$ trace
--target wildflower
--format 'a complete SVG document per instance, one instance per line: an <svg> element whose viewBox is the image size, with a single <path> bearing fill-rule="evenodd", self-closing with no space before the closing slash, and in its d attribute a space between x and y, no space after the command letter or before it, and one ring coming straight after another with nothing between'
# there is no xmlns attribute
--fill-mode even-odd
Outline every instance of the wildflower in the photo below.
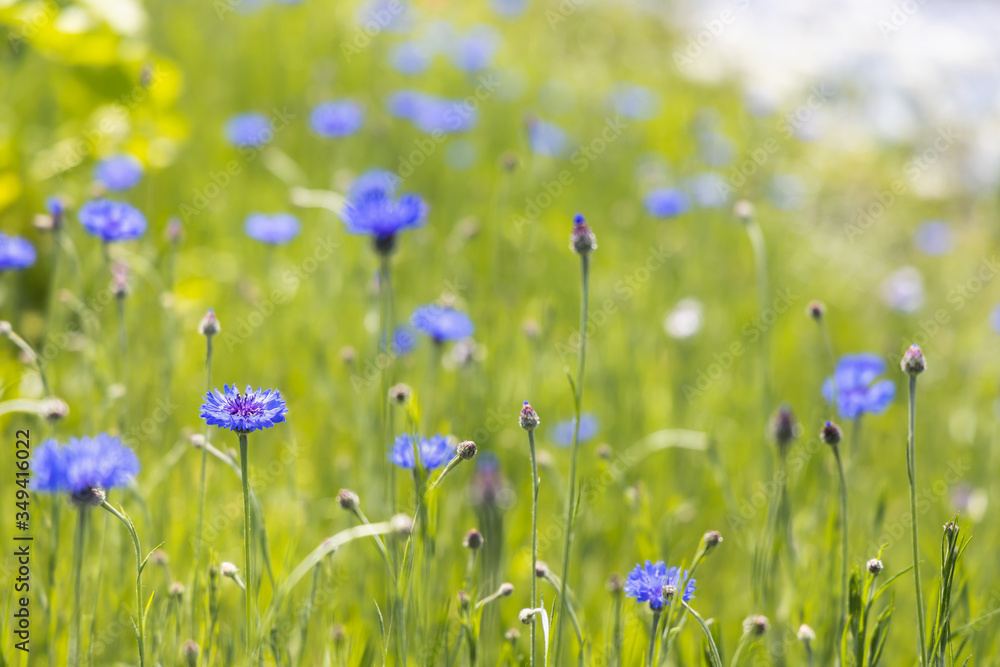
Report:
<svg viewBox="0 0 1000 667"><path fill-rule="evenodd" d="M781 405L772 420L771 429L771 434L777 445L780 451L784 452L791 443L798 435L799 426L790 407L786 405Z"/></svg>
<svg viewBox="0 0 1000 667"><path fill-rule="evenodd" d="M797 639L806 643L813 641L817 638L815 632L808 624L801 624L797 632Z"/></svg>
<svg viewBox="0 0 1000 667"><path fill-rule="evenodd" d="M464 460L471 460L475 457L477 450L477 446L475 442L470 440L459 442L456 452L459 457Z"/></svg>
<svg viewBox="0 0 1000 667"><path fill-rule="evenodd" d="M67 493L80 505L100 505L107 490L127 486L140 470L139 460L132 449L122 443L120 438L103 433L94 437L70 438L66 446L60 446L52 439L47 440L35 451L31 467L34 472L31 488L42 493Z"/></svg>
<svg viewBox="0 0 1000 667"><path fill-rule="evenodd" d="M351 188L341 217L349 233L371 236L379 254L386 254L393 249L396 235L402 231L423 226L426 222L428 208L420 196L415 194L405 194L395 199L396 175L380 170L372 170L360 175Z"/></svg>
<svg viewBox="0 0 1000 667"><path fill-rule="evenodd" d="M78 213L78 217L85 230L92 235L100 237L104 242L115 242L133 240L142 236L146 229L147 223L146 219L140 211L126 202L103 199L90 200L82 206Z"/></svg>
<svg viewBox="0 0 1000 667"><path fill-rule="evenodd" d="M571 446L574 433L575 419L570 419L556 424L551 431L551 438L558 445L565 447ZM579 430L579 443L587 442L595 437L599 428L599 423L597 418L593 414L586 413L581 416Z"/></svg>
<svg viewBox="0 0 1000 667"><path fill-rule="evenodd" d="M397 356L403 356L412 352L416 345L416 336L414 331L408 326L398 326L392 337L392 352Z"/></svg>
<svg viewBox="0 0 1000 667"><path fill-rule="evenodd" d="M143 167L140 161L132 155L123 154L111 156L100 161L97 165L94 172L94 178L109 191L118 192L130 189L139 183L143 174Z"/></svg>
<svg viewBox="0 0 1000 667"><path fill-rule="evenodd" d="M494 29L486 25L478 25L472 27L467 34L462 36L457 39L450 50L450 58L455 67L465 72L475 72L485 69L490 66L500 43L500 37Z"/></svg>
<svg viewBox="0 0 1000 667"><path fill-rule="evenodd" d="M743 625L744 632L757 636L762 636L769 630L770 626L769 621L766 616L760 615L753 615L744 620Z"/></svg>
<svg viewBox="0 0 1000 667"><path fill-rule="evenodd" d="M540 423L540 420L537 414L526 400L520 413L519 422L521 428L527 431L534 431Z"/></svg>
<svg viewBox="0 0 1000 667"><path fill-rule="evenodd" d="M906 313L911 313L920 309L925 299L922 275L918 269L912 266L904 266L889 274L882 282L880 287L883 300L891 309Z"/></svg>
<svg viewBox="0 0 1000 667"><path fill-rule="evenodd" d="M416 42L409 41L398 44L391 50L389 58L391 66L397 71L406 75L414 75L422 73L430 66L433 55L427 48Z"/></svg>
<svg viewBox="0 0 1000 667"><path fill-rule="evenodd" d="M252 213L246 219L244 225L245 232L249 237L262 242L275 245L284 244L294 239L299 233L301 226L300 221L294 215L283 213L272 214Z"/></svg>
<svg viewBox="0 0 1000 667"><path fill-rule="evenodd" d="M270 142L273 137L273 132L269 119L264 114L253 112L232 116L225 124L224 133L228 141L235 147L260 147Z"/></svg>
<svg viewBox="0 0 1000 667"><path fill-rule="evenodd" d="M712 530L705 533L703 539L704 548L706 555L716 548L724 540L719 531Z"/></svg>
<svg viewBox="0 0 1000 667"><path fill-rule="evenodd" d="M638 602L647 602L652 610L662 610L665 601L663 595L664 586L671 585L676 592L678 584L684 583L683 601L688 602L694 598L694 593L696 589L696 580L687 580L687 571L682 572L676 567L669 568L661 561L654 563L646 559L645 566L637 564L633 571L628 575L624 588L627 597L635 598Z"/></svg>
<svg viewBox="0 0 1000 667"><path fill-rule="evenodd" d="M874 575L878 575L883 569L883 564L881 560L877 558L873 558L868 561L866 566L869 573Z"/></svg>
<svg viewBox="0 0 1000 667"><path fill-rule="evenodd" d="M826 421L821 430L821 438L824 443L833 447L836 447L841 442L842 436L842 432L839 426L830 421Z"/></svg>
<svg viewBox="0 0 1000 667"><path fill-rule="evenodd" d="M921 349L918 345L914 344L908 348L901 361L901 367L904 372L912 376L923 373L926 369L926 364L924 356Z"/></svg>
<svg viewBox="0 0 1000 667"><path fill-rule="evenodd" d="M207 424L221 427L243 434L264 429L285 421L287 407L278 390L254 390L248 385L244 394L240 394L236 387L226 384L222 393L217 389L205 395L199 416L205 420Z"/></svg>
<svg viewBox="0 0 1000 667"><path fill-rule="evenodd" d="M412 90L402 90L391 95L387 102L388 111L394 116L408 120L423 132L443 134L465 132L474 128L478 120L478 111L463 100L452 100Z"/></svg>
<svg viewBox="0 0 1000 667"><path fill-rule="evenodd" d="M471 529L466 535L463 541L463 546L471 550L477 550L483 546L484 539L481 533L476 529Z"/></svg>
<svg viewBox="0 0 1000 667"><path fill-rule="evenodd" d="M69 413L69 406L64 400L54 396L49 396L39 400L38 413L51 423L65 418Z"/></svg>
<svg viewBox="0 0 1000 667"><path fill-rule="evenodd" d="M45 203L46 209L51 219L50 228L54 230L61 229L65 213L65 205L60 197L56 196L51 196L47 198Z"/></svg>
<svg viewBox="0 0 1000 667"><path fill-rule="evenodd" d="M527 125L529 143L533 152L538 155L554 157L563 154L566 150L569 141L564 129L553 123L538 119L529 119Z"/></svg>
<svg viewBox="0 0 1000 667"><path fill-rule="evenodd" d="M813 300L808 304L806 312L808 316L815 320L820 320L825 316L826 308L822 302Z"/></svg>
<svg viewBox="0 0 1000 667"><path fill-rule="evenodd" d="M937 256L944 255L950 252L953 246L953 242L951 230L947 222L939 220L931 220L921 223L914 235L914 245L924 254L930 256Z"/></svg>
<svg viewBox="0 0 1000 667"><path fill-rule="evenodd" d="M0 232L0 271L13 270L22 270L31 267L35 262L37 257L34 246L28 241L20 237L6 235Z"/></svg>
<svg viewBox="0 0 1000 667"><path fill-rule="evenodd" d="M358 103L348 100L322 102L314 107L309 118L309 123L311 130L320 136L328 138L346 137L355 133L362 127L364 120L363 108Z"/></svg>
<svg viewBox="0 0 1000 667"><path fill-rule="evenodd" d="M222 562L220 565L220 572L223 576L231 578L235 578L238 574L238 567L234 563L230 562Z"/></svg>
<svg viewBox="0 0 1000 667"><path fill-rule="evenodd" d="M448 341L458 340L472 335L474 331L474 326L468 315L453 308L430 304L416 309L411 317L410 322L413 327L420 332L431 337L434 342L439 344Z"/></svg>
<svg viewBox="0 0 1000 667"><path fill-rule="evenodd" d="M221 331L221 327L213 309L208 309L199 324L198 333L207 337L210 337L217 334Z"/></svg>
<svg viewBox="0 0 1000 667"><path fill-rule="evenodd" d="M670 218L679 216L689 209L688 197L681 190L666 188L660 188L647 193L644 199L644 206L648 213L657 218Z"/></svg>
<svg viewBox="0 0 1000 667"><path fill-rule="evenodd" d="M454 455L455 448L448 437L438 434L428 438L419 437L416 447L420 462L425 469L432 470L445 465ZM413 437L407 433L397 437L389 453L389 459L393 464L405 469L411 469L415 468Z"/></svg>
<svg viewBox="0 0 1000 667"><path fill-rule="evenodd" d="M854 419L865 413L880 414L887 409L895 394L895 384L889 380L874 381L886 370L886 362L877 355L869 353L843 355L838 362L833 378L827 378L822 387L822 394L828 403L835 403L839 415L845 419Z"/></svg>
<svg viewBox="0 0 1000 667"><path fill-rule="evenodd" d="M392 401L398 404L404 404L408 402L412 395L412 388L408 385L403 383L399 383L390 388L389 392L389 396Z"/></svg>
<svg viewBox="0 0 1000 667"><path fill-rule="evenodd" d="M570 248L579 255L584 255L588 254L597 248L596 236L594 235L582 214L578 213L574 216L573 224L573 228L570 239Z"/></svg>
<svg viewBox="0 0 1000 667"><path fill-rule="evenodd" d="M349 510L356 510L359 505L359 496L354 492L348 489L341 489L338 493L337 500L338 498L338 503L342 509Z"/></svg>

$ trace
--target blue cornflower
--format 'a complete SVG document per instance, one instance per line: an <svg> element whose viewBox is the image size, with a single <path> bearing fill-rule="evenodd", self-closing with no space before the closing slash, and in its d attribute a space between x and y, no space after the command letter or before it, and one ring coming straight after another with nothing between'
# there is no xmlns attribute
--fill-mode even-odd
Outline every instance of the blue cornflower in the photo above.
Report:
<svg viewBox="0 0 1000 667"><path fill-rule="evenodd" d="M554 123L538 119L531 119L528 124L528 137L532 151L536 154L546 156L558 156L565 151L568 141L565 131Z"/></svg>
<svg viewBox="0 0 1000 667"><path fill-rule="evenodd" d="M235 386L224 385L224 393L216 390L205 395L199 416L205 420L207 424L214 425L240 433L246 433L267 428L285 421L287 407L278 390L270 389L263 391L259 388L255 391L248 385L244 394L240 394Z"/></svg>
<svg viewBox="0 0 1000 667"><path fill-rule="evenodd" d="M610 98L612 108L620 115L639 120L648 120L656 116L660 107L660 101L655 92L643 86L629 83L619 83L612 91Z"/></svg>
<svg viewBox="0 0 1000 667"><path fill-rule="evenodd" d="M406 75L415 75L423 72L431 65L433 54L425 46L417 42L409 41L395 46L390 53L390 63L395 70Z"/></svg>
<svg viewBox="0 0 1000 667"><path fill-rule="evenodd" d="M938 256L946 254L951 251L953 243L951 230L947 222L940 220L930 220L922 223L917 229L914 235L914 242L917 248L923 253L930 256Z"/></svg>
<svg viewBox="0 0 1000 667"><path fill-rule="evenodd" d="M428 438L419 437L417 441L418 456L423 467L429 471L443 466L454 457L455 448L451 440L445 436L438 434ZM405 469L411 469L415 468L413 440L412 435L404 434L397 436L389 452L389 461L395 465Z"/></svg>
<svg viewBox="0 0 1000 667"><path fill-rule="evenodd" d="M365 173L356 180L350 191L341 217L350 233L372 237L379 252L386 253L392 250L396 234L407 229L420 227L425 224L428 208L420 196L415 194L405 194L395 199L395 189L398 178L389 172L375 169Z"/></svg>
<svg viewBox="0 0 1000 667"><path fill-rule="evenodd" d="M645 566L637 564L627 577L624 589L627 596L634 598L640 602L647 602L652 610L661 610L667 602L663 596L663 587L667 585L678 587L685 581L682 599L686 603L693 599L696 588L696 579L687 580L688 571L681 572L677 567L667 568L664 562L658 560L655 564L646 559Z"/></svg>
<svg viewBox="0 0 1000 667"><path fill-rule="evenodd" d="M252 112L232 116L225 124L224 131L227 140L236 147L260 147L270 142L273 137L273 132L270 121L264 114Z"/></svg>
<svg viewBox="0 0 1000 667"><path fill-rule="evenodd" d="M396 328L392 338L392 352L397 356L403 356L412 352L416 345L416 337L415 332L409 327L405 326L401 326Z"/></svg>
<svg viewBox="0 0 1000 667"><path fill-rule="evenodd" d="M6 235L0 232L0 271L13 270L23 270L33 265L36 260L36 252L32 244L24 238Z"/></svg>
<svg viewBox="0 0 1000 667"><path fill-rule="evenodd" d="M471 336L474 331L474 325L467 314L449 307L442 306L435 304L429 304L416 309L412 315L410 321L413 327L422 333L431 337L435 343L458 340Z"/></svg>
<svg viewBox="0 0 1000 667"><path fill-rule="evenodd" d="M123 154L109 157L99 162L96 166L94 174L95 179L99 182L108 190L113 192L124 191L130 189L139 183L143 174L143 167L140 161L132 155Z"/></svg>
<svg viewBox="0 0 1000 667"><path fill-rule="evenodd" d="M101 198L89 201L82 206L78 213L78 217L87 232L100 238L106 242L124 241L137 239L145 232L147 224L146 219L143 214L129 203Z"/></svg>
<svg viewBox="0 0 1000 667"><path fill-rule="evenodd" d="M680 190L668 188L660 188L651 191L644 197L644 205L647 211L652 215L659 218L670 218L680 215L688 210L689 205L687 196Z"/></svg>
<svg viewBox="0 0 1000 667"><path fill-rule="evenodd" d="M47 198L45 203L46 209L51 216L61 216L65 211L65 205L60 197L54 195Z"/></svg>
<svg viewBox="0 0 1000 667"><path fill-rule="evenodd" d="M320 136L330 138L336 138L348 136L355 133L362 127L364 120L364 114L361 105L353 101L346 100L329 101L318 104L311 112L309 122L311 129Z"/></svg>
<svg viewBox="0 0 1000 667"><path fill-rule="evenodd" d="M567 447L572 444L575 424L575 418L556 423L552 428L551 433L552 440L559 446ZM599 428L599 421L593 414L585 413L581 415L579 433L579 442L582 443L593 439L596 435Z"/></svg>
<svg viewBox="0 0 1000 667"><path fill-rule="evenodd" d="M465 132L473 128L478 120L477 110L462 100L451 100L417 91L403 90L392 94L387 101L388 110L392 115L409 120L419 129L428 133L440 132L445 133Z"/></svg>
<svg viewBox="0 0 1000 667"><path fill-rule="evenodd" d="M822 385L822 394L828 403L835 403L839 415L845 419L854 419L865 413L882 414L893 400L895 392L895 384L889 380L873 381L886 371L886 363L880 356L870 353L843 355L838 362L833 378L827 378ZM834 384L836 389L836 401L834 395Z"/></svg>
<svg viewBox="0 0 1000 667"><path fill-rule="evenodd" d="M93 437L71 438L65 446L60 446L52 439L47 440L35 451L31 466L33 472L32 489L46 493L68 493L83 500L94 489L106 490L127 485L139 473L140 465L136 454L117 437L103 433Z"/></svg>
<svg viewBox="0 0 1000 667"><path fill-rule="evenodd" d="M253 213L246 218L244 225L246 234L253 239L266 243L275 245L287 243L297 236L301 226L297 217L286 213L271 214Z"/></svg>
<svg viewBox="0 0 1000 667"><path fill-rule="evenodd" d="M494 29L486 25L473 26L465 35L458 38L450 49L450 59L457 68L465 72L475 72L485 69L491 65L500 41L499 35Z"/></svg>

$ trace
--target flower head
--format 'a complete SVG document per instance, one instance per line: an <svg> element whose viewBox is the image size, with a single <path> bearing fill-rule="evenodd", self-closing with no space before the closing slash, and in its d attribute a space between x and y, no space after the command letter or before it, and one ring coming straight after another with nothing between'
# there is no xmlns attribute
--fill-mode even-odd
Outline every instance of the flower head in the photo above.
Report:
<svg viewBox="0 0 1000 667"><path fill-rule="evenodd" d="M571 446L573 440L575 424L575 418L556 423L552 428L551 435L552 440L558 445L565 447ZM578 439L581 443L589 441L595 437L599 428L599 422L595 415L586 413L581 416Z"/></svg>
<svg viewBox="0 0 1000 667"><path fill-rule="evenodd" d="M680 585L684 583L683 601L688 602L693 599L696 588L696 581L687 579L687 571L682 572L676 567L669 568L661 561L654 563L646 559L644 566L637 564L627 577L624 589L627 597L631 597L640 602L647 602L652 610L659 610L663 608L665 601L663 594L664 586L673 586L675 591Z"/></svg>
<svg viewBox="0 0 1000 667"><path fill-rule="evenodd" d="M261 389L254 390L248 385L244 394L240 394L236 387L226 384L222 393L217 389L205 395L199 416L205 420L207 424L229 429L238 433L246 433L267 428L285 421L287 407L278 390L270 389L262 391Z"/></svg>
<svg viewBox="0 0 1000 667"><path fill-rule="evenodd" d="M106 158L97 164L94 173L95 180L101 183L108 191L117 192L130 189L139 183L143 174L143 165L133 155L121 154Z"/></svg>
<svg viewBox="0 0 1000 667"><path fill-rule="evenodd" d="M283 213L271 214L253 213L246 218L244 225L245 232L249 237L262 242L275 245L287 243L297 236L301 227L300 221L294 215Z"/></svg>
<svg viewBox="0 0 1000 667"><path fill-rule="evenodd" d="M34 473L32 488L43 493L67 493L82 500L88 497L93 497L91 492L95 490L105 491L113 488L126 486L140 471L139 461L132 449L122 443L121 439L103 433L93 437L71 438L65 446L58 445L54 439L47 440L35 451L31 467Z"/></svg>
<svg viewBox="0 0 1000 667"><path fill-rule="evenodd" d="M786 451L791 442L797 437L799 430L799 426L794 414L789 405L783 404L779 408L772 419L771 428L771 435L781 452Z"/></svg>
<svg viewBox="0 0 1000 667"><path fill-rule="evenodd" d="M309 124L312 130L320 136L330 138L346 137L355 133L362 127L364 120L364 113L362 108L358 103L348 100L322 102L314 107L309 118Z"/></svg>
<svg viewBox="0 0 1000 667"><path fill-rule="evenodd" d="M392 250L396 234L404 230L423 226L426 222L428 208L420 196L415 194L405 194L395 199L395 189L398 177L388 172L380 170L371 170L360 176L351 188L341 217L349 233L371 236L379 252L386 253Z"/></svg>
<svg viewBox="0 0 1000 667"><path fill-rule="evenodd" d="M828 403L835 403L839 415L845 419L853 419L864 413L880 414L886 410L895 396L895 384L889 380L874 381L886 370L886 363L881 357L870 353L843 355L838 362L833 378L827 378L822 387L822 394Z"/></svg>
<svg viewBox="0 0 1000 667"><path fill-rule="evenodd" d="M474 326L468 315L455 309L434 304L430 304L416 309L411 317L411 323L413 327L422 333L429 336L437 343L462 339L471 336L474 331Z"/></svg>
<svg viewBox="0 0 1000 667"><path fill-rule="evenodd" d="M821 429L820 435L823 442L832 447L838 446L842 439L842 430L834 423L830 421L826 421Z"/></svg>
<svg viewBox="0 0 1000 667"><path fill-rule="evenodd" d="M631 83L619 83L613 89L610 95L610 104L618 114L638 120L648 120L656 116L660 108L660 100L657 94L649 88Z"/></svg>
<svg viewBox="0 0 1000 667"><path fill-rule="evenodd" d="M570 248L579 255L585 255L591 252L597 248L596 236L590 228L582 214L577 213L574 217L572 233L570 239Z"/></svg>
<svg viewBox="0 0 1000 667"><path fill-rule="evenodd" d="M650 191L644 198L644 205L647 211L652 215L659 218L670 218L678 216L687 211L689 207L688 198L681 190L665 188Z"/></svg>
<svg viewBox="0 0 1000 667"><path fill-rule="evenodd" d="M227 139L234 147L260 147L270 142L273 137L273 132L269 119L264 114L253 112L232 116L225 124L224 132Z"/></svg>
<svg viewBox="0 0 1000 667"><path fill-rule="evenodd" d="M528 136L530 147L535 154L554 157L562 154L566 151L569 141L565 132L561 127L551 122L532 118L528 123Z"/></svg>
<svg viewBox="0 0 1000 667"><path fill-rule="evenodd" d="M20 237L6 235L0 232L0 271L11 270L21 270L32 266L36 260L36 251L30 242Z"/></svg>
<svg viewBox="0 0 1000 667"><path fill-rule="evenodd" d="M390 63L396 71L408 75L420 74L430 66L434 54L418 42L408 41L396 45L390 53Z"/></svg>
<svg viewBox="0 0 1000 667"><path fill-rule="evenodd" d="M402 90L393 94L387 101L388 110L394 116L408 120L425 133L454 133L465 132L472 129L478 121L477 110L462 100L453 100L413 90Z"/></svg>
<svg viewBox="0 0 1000 667"><path fill-rule="evenodd" d="M431 470L444 466L454 455L455 447L448 437L438 434L429 438L419 437L417 441L417 454L424 469ZM413 469L415 465L413 439L411 435L405 434L397 437L389 453L389 459L393 464L405 469Z"/></svg>
<svg viewBox="0 0 1000 667"><path fill-rule="evenodd" d="M494 29L486 25L479 25L471 28L467 33L456 40L451 49L450 58L453 64L462 71L469 72L474 72L485 69L490 66L500 43L500 37Z"/></svg>
<svg viewBox="0 0 1000 667"><path fill-rule="evenodd" d="M901 361L901 367L904 372L910 375L917 375L923 373L926 369L926 362L921 348L918 345L914 344L908 348Z"/></svg>
<svg viewBox="0 0 1000 667"><path fill-rule="evenodd" d="M540 423L540 420L537 414L531 406L528 401L525 401L519 417L519 423L522 428L527 431L534 431Z"/></svg>
<svg viewBox="0 0 1000 667"><path fill-rule="evenodd" d="M112 242L132 240L139 238L145 232L147 224L146 219L140 211L126 202L116 201L102 198L89 201L82 206L78 213L78 217L87 232L102 239L106 242Z"/></svg>
<svg viewBox="0 0 1000 667"><path fill-rule="evenodd" d="M213 309L208 309L199 324L198 329L198 333L205 336L210 337L217 334L221 331L221 326Z"/></svg>

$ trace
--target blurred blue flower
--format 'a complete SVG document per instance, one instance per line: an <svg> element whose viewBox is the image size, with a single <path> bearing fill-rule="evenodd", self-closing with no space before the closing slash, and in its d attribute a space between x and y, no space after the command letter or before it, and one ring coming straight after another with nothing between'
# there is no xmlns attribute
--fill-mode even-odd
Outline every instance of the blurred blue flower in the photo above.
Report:
<svg viewBox="0 0 1000 667"><path fill-rule="evenodd" d="M854 419L865 413L880 414L886 410L895 396L895 384L889 380L874 381L886 371L886 363L880 356L870 353L843 355L839 360L833 378L827 377L822 386L822 395L829 404L836 403L837 412L843 419ZM836 401L834 395L834 386L836 391Z"/></svg>
<svg viewBox="0 0 1000 667"><path fill-rule="evenodd" d="M464 132L474 128L478 119L477 110L461 100L449 100L417 91L405 90L392 94L386 104L391 115L409 120L422 131L429 133L439 132L443 133Z"/></svg>
<svg viewBox="0 0 1000 667"><path fill-rule="evenodd" d="M491 4L494 11L500 15L508 18L512 18L521 15L527 8L529 0L492 0Z"/></svg>
<svg viewBox="0 0 1000 667"><path fill-rule="evenodd" d="M391 251L395 235L404 230L423 226L426 222L428 208L420 196L415 194L405 194L395 199L395 188L399 178L394 174L383 170L373 169L359 176L351 188L341 217L350 233L372 237L379 252Z"/></svg>
<svg viewBox="0 0 1000 667"><path fill-rule="evenodd" d="M247 433L268 428L284 421L287 413L287 407L278 390L273 389L263 390L254 390L248 385L244 394L240 394L235 385L225 384L223 393L216 389L205 394L199 415L207 424L222 427L238 433Z"/></svg>
<svg viewBox="0 0 1000 667"><path fill-rule="evenodd" d="M409 3L402 0L368 0L358 10L355 16L355 23L373 35L383 31L398 33L406 32L412 29L416 18Z"/></svg>
<svg viewBox="0 0 1000 667"><path fill-rule="evenodd" d="M648 120L654 118L659 111L660 103L658 95L650 89L639 85L628 83L619 83L612 90L610 97L611 106L619 115L638 120Z"/></svg>
<svg viewBox="0 0 1000 667"><path fill-rule="evenodd" d="M396 328L392 338L392 351L397 356L403 356L412 352L416 345L416 333L409 327L405 326L401 326Z"/></svg>
<svg viewBox="0 0 1000 667"><path fill-rule="evenodd" d="M639 602L647 602L652 610L661 610L664 606L666 601L663 596L662 590L665 585L680 586L682 581L687 579L688 575L687 571L682 572L676 567L667 568L664 562L658 560L655 564L646 559L644 566L637 564L627 577L624 589L627 597L635 598ZM693 599L696 588L696 580L690 578L684 585L682 600L688 602Z"/></svg>
<svg viewBox="0 0 1000 667"><path fill-rule="evenodd" d="M46 493L68 493L72 495L83 495L94 489L108 490L113 488L126 486L140 471L139 461L133 450L122 443L120 438L102 433L93 437L70 438L65 446L60 446L52 439L45 441L34 453L31 468L33 475L31 489Z"/></svg>
<svg viewBox="0 0 1000 667"><path fill-rule="evenodd" d="M687 196L679 189L661 188L648 192L644 199L644 205L647 211L652 215L659 218L669 218L678 216L687 211L689 207Z"/></svg>
<svg viewBox="0 0 1000 667"><path fill-rule="evenodd" d="M910 266L904 266L894 271L884 278L880 286L882 298L889 307L895 310L908 313L917 311L923 306L925 298L922 275L917 268Z"/></svg>
<svg viewBox="0 0 1000 667"><path fill-rule="evenodd" d="M492 62L500 43L500 38L496 30L486 25L478 25L472 27L466 34L457 38L451 48L449 55L452 63L459 69L466 72L476 72L488 68Z"/></svg>
<svg viewBox="0 0 1000 667"><path fill-rule="evenodd" d="M32 244L26 239L15 236L9 236L0 232L0 271L13 270L23 270L33 265L36 260L36 251Z"/></svg>
<svg viewBox="0 0 1000 667"><path fill-rule="evenodd" d="M920 224L914 235L914 242L917 248L923 253L930 256L938 256L946 254L952 250L953 242L951 230L947 222L940 220L929 220Z"/></svg>
<svg viewBox="0 0 1000 667"><path fill-rule="evenodd" d="M54 195L47 198L45 204L46 209L51 216L61 216L65 211L65 207L61 198Z"/></svg>
<svg viewBox="0 0 1000 667"><path fill-rule="evenodd" d="M397 45L391 50L389 55L390 63L395 70L405 75L415 75L423 72L431 65L433 54L426 47L419 43L411 41L407 41Z"/></svg>
<svg viewBox="0 0 1000 667"><path fill-rule="evenodd" d="M575 425L575 418L556 423L551 430L551 438L557 445L565 447L572 445ZM584 413L581 417L579 432L579 442L583 443L595 438L599 428L599 422L595 415Z"/></svg>
<svg viewBox="0 0 1000 667"><path fill-rule="evenodd" d="M251 112L231 117L225 124L224 133L228 141L236 147L260 147L270 142L273 137L273 132L269 119L261 113Z"/></svg>
<svg viewBox="0 0 1000 667"><path fill-rule="evenodd" d="M294 239L300 231L300 221L293 215L285 213L270 214L252 213L245 220L244 227L246 234L251 238L265 243L277 245L284 244Z"/></svg>
<svg viewBox="0 0 1000 667"><path fill-rule="evenodd" d="M472 335L474 331L474 326L468 315L455 309L434 304L430 304L417 308L412 315L410 321L412 326L419 331L430 337L437 343L462 339Z"/></svg>
<svg viewBox="0 0 1000 667"><path fill-rule="evenodd" d="M364 120L364 113L360 104L349 100L323 102L315 106L310 114L309 123L312 130L321 137L334 138L344 137L354 134L362 127Z"/></svg>
<svg viewBox="0 0 1000 667"><path fill-rule="evenodd" d="M995 332L1000 333L1000 303L992 309L989 317L991 325Z"/></svg>
<svg viewBox="0 0 1000 667"><path fill-rule="evenodd" d="M111 242L133 240L142 236L146 229L147 223L143 214L129 203L101 198L86 202L80 209L78 213L78 219L88 233L99 237L106 242Z"/></svg>
<svg viewBox="0 0 1000 667"><path fill-rule="evenodd" d="M546 156L557 156L565 152L568 142L568 138L564 130L556 124L540 119L531 119L528 123L528 137L532 151L536 154Z"/></svg>
<svg viewBox="0 0 1000 667"><path fill-rule="evenodd" d="M94 178L108 190L114 192L124 191L130 189L139 183L143 174L143 167L140 161L132 155L123 154L109 157L102 160L95 167Z"/></svg>
<svg viewBox="0 0 1000 667"><path fill-rule="evenodd" d="M450 439L442 435L438 434L428 438L419 437L417 441L418 456L423 467L428 470L433 470L444 465L454 457L455 448ZM415 466L414 456L413 437L408 434L397 436L389 452L389 461L399 467L412 470Z"/></svg>
<svg viewBox="0 0 1000 667"><path fill-rule="evenodd" d="M728 191L731 187L720 175L712 172L705 172L690 179L687 184L695 203L702 208L722 208L728 203L729 196Z"/></svg>

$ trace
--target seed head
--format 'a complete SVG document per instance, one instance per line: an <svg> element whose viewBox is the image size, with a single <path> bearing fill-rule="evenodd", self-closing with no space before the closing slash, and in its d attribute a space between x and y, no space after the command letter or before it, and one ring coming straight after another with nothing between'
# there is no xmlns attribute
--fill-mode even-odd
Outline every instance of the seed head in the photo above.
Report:
<svg viewBox="0 0 1000 667"><path fill-rule="evenodd" d="M582 256L588 254L597 248L596 237L582 215L578 213L574 217L574 224L570 239L570 247L573 251Z"/></svg>
<svg viewBox="0 0 1000 667"><path fill-rule="evenodd" d="M477 450L476 443L470 440L461 442L457 446L456 451L459 457L464 460L470 460L475 457Z"/></svg>
<svg viewBox="0 0 1000 667"><path fill-rule="evenodd" d="M755 636L762 636L769 630L770 626L769 621L766 616L760 615L753 615L744 620L743 625L744 631Z"/></svg>
<svg viewBox="0 0 1000 667"><path fill-rule="evenodd" d="M837 425L830 421L826 421L821 430L821 438L824 443L832 447L836 447L840 442L842 438L842 431Z"/></svg>
<svg viewBox="0 0 1000 667"><path fill-rule="evenodd" d="M924 356L921 349L918 345L914 344L908 348L901 361L901 367L904 372L912 376L923 373L926 369L926 364Z"/></svg>
<svg viewBox="0 0 1000 667"><path fill-rule="evenodd" d="M822 302L814 300L809 303L806 310L807 315L813 319L819 321L825 316L826 308Z"/></svg>
<svg viewBox="0 0 1000 667"><path fill-rule="evenodd" d="M522 429L530 432L535 430L541 422L537 414L530 405L528 401L525 401L521 410L519 419L519 423Z"/></svg>
<svg viewBox="0 0 1000 667"><path fill-rule="evenodd" d="M346 488L340 490L337 497L339 505L342 509L351 511L356 510L359 506L359 496L354 492Z"/></svg>
<svg viewBox="0 0 1000 667"><path fill-rule="evenodd" d="M463 541L463 546L472 550L477 550L482 547L484 543L484 539L481 532L474 528L469 530Z"/></svg>
<svg viewBox="0 0 1000 667"><path fill-rule="evenodd" d="M221 332L221 327L213 309L209 309L199 323L198 333L207 337L210 337Z"/></svg>
<svg viewBox="0 0 1000 667"><path fill-rule="evenodd" d="M883 569L883 564L881 560L877 558L873 558L867 561L867 568L868 572L874 575L878 575Z"/></svg>

